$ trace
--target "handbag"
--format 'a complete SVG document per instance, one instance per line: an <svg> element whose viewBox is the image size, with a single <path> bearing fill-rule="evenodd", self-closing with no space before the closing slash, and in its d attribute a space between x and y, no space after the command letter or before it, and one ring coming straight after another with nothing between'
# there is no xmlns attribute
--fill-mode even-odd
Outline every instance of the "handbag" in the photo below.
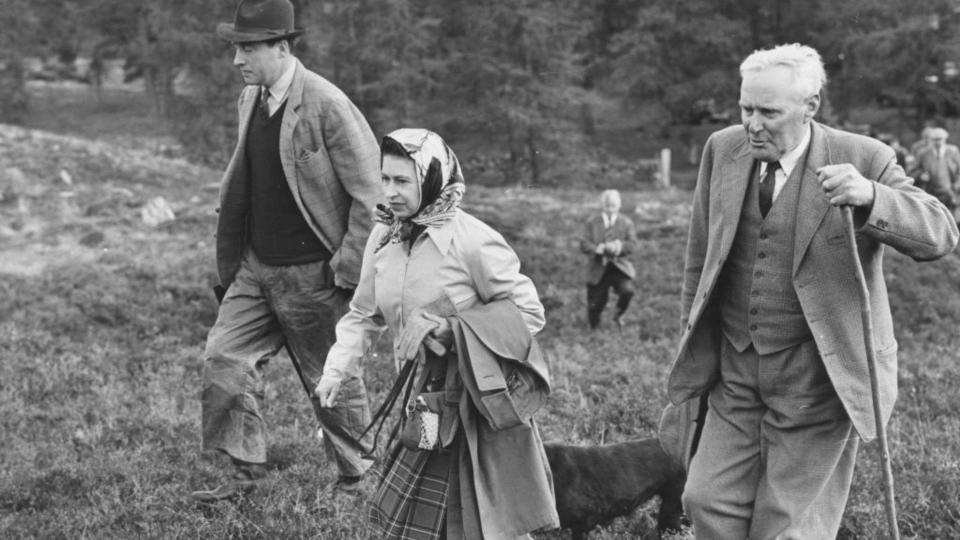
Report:
<svg viewBox="0 0 960 540"><path fill-rule="evenodd" d="M440 448L440 419L445 391L439 392L428 392L419 394L407 404L406 417L400 436L400 443L409 450L432 450Z"/></svg>

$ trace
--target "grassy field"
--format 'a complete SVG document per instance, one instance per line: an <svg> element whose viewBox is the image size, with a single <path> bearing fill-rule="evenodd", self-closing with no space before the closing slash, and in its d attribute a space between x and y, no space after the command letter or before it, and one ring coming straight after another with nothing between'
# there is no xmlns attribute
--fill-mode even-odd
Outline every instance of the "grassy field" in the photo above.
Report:
<svg viewBox="0 0 960 540"><path fill-rule="evenodd" d="M20 176L23 190L0 201L0 463L0 538L281 538L367 539L363 507L376 482L369 477L359 495L332 497L323 489L336 475L314 437L315 428L307 402L285 358L276 358L268 368L267 420L271 428L269 487L237 502L198 506L185 497L189 491L217 484L223 463L199 450L200 356L206 332L214 320L212 238L218 172L120 145L47 135L0 126L0 179ZM624 193L625 208L639 224L637 296L622 334L608 325L595 333L586 330L581 256L575 247L585 215L597 211L596 190L505 190L468 186L465 208L496 226L516 248L548 307L548 326L540 337L552 368L553 393L539 420L544 439L591 445L652 436L664 401L664 381L678 338L680 272L690 193L682 191L633 191ZM923 265L891 252L886 268L901 349L900 399L889 429L903 538L960 538L960 353L960 259L955 255ZM876 443L863 446L840 538L873 540L885 529ZM593 539L640 538L651 532L653 503L593 534ZM393 379L391 361L381 354L367 360L367 381L376 405ZM140 207L158 194L166 198L178 215L175 221L151 228L140 222ZM548 533L541 538L566 538L565 533Z"/></svg>

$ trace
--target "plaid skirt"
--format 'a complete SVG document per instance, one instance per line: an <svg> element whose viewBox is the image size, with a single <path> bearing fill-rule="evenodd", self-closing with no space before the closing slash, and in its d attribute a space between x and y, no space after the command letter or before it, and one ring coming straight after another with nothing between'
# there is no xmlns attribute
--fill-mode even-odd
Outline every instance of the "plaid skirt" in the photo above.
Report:
<svg viewBox="0 0 960 540"><path fill-rule="evenodd" d="M381 529L382 538L393 540L440 540L446 537L445 525L447 504L450 493L451 475L457 474L457 462L456 445L437 451L411 451L398 444L393 459L387 463L387 467L370 510L370 522Z"/></svg>

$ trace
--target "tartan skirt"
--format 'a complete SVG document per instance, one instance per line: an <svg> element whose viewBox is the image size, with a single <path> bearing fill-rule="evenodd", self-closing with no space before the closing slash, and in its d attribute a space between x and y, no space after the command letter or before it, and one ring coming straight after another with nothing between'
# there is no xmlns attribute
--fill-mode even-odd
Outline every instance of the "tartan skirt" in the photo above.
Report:
<svg viewBox="0 0 960 540"><path fill-rule="evenodd" d="M457 474L457 443L446 449L427 451L417 451L409 450L398 444L393 457L388 463L370 510L370 522L381 530L383 538L391 540L441 540L445 538L445 526L447 503L450 495L451 476Z"/></svg>

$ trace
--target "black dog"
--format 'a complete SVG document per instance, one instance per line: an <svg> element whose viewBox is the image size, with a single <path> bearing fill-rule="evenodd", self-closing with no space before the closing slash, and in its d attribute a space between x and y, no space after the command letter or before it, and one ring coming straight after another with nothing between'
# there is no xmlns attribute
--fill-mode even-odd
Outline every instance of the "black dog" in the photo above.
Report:
<svg viewBox="0 0 960 540"><path fill-rule="evenodd" d="M658 531L680 530L682 511L681 497L685 481L685 473L682 467L664 453L657 438L601 446L574 446L548 442L544 445L553 476L557 509L562 527L572 529L574 540L586 539L586 534L596 526L632 512L635 508L655 495L662 497L658 517Z"/></svg>

